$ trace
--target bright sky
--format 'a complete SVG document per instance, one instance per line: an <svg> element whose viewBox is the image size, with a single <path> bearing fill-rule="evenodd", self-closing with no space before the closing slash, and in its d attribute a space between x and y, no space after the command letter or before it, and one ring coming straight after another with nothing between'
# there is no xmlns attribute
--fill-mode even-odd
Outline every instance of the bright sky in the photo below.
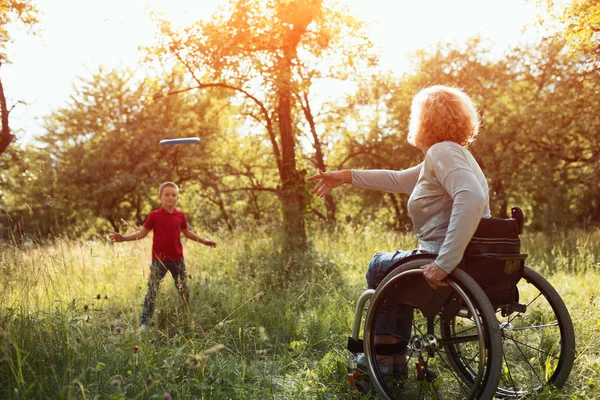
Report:
<svg viewBox="0 0 600 400"><path fill-rule="evenodd" d="M185 25L210 15L223 0L34 0L40 11L39 36L27 36L22 29L13 32L13 42L8 49L8 55L13 64L1 67L0 76L10 105L20 100L26 103L17 105L11 114L11 128L24 143L43 132L42 119L66 102L78 77L86 77L95 72L100 64L110 67L135 66L139 59L138 46L152 44L156 29L149 16L149 10L157 10L177 24ZM399 73L407 71L406 54L442 41L463 42L466 38L478 35L494 44L494 50L499 54L520 40L522 26L534 21L536 13L535 2L523 0L337 0L370 23L371 40L381 49L382 67Z"/></svg>

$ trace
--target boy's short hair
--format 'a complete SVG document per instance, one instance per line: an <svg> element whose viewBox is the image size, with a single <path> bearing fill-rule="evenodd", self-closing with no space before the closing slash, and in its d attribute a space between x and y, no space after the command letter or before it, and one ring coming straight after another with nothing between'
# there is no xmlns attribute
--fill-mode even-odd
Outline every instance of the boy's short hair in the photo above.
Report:
<svg viewBox="0 0 600 400"><path fill-rule="evenodd" d="M159 188L159 196L161 195L164 188L169 187L175 188L178 193L179 191L178 186L173 182L168 181L161 184Z"/></svg>
<svg viewBox="0 0 600 400"><path fill-rule="evenodd" d="M429 147L436 143L444 141L452 141L465 146L473 141L479 130L480 122L478 112L469 96L459 88L440 85L436 85L424 89L415 95L412 102L409 127L407 139L409 143L415 146L423 145Z"/></svg>

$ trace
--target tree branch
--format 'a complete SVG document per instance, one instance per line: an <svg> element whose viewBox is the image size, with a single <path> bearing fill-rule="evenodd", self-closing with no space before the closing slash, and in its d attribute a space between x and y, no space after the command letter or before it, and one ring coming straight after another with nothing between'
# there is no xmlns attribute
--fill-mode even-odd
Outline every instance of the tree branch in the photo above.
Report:
<svg viewBox="0 0 600 400"><path fill-rule="evenodd" d="M278 168L281 176L282 166L281 152L276 139L276 137L271 118L268 111L263 103L257 98L245 90L239 87L224 83L203 83L196 76L190 65L184 61L178 52L175 52L175 56L185 67L189 71L193 78L198 84L198 86L180 90L169 92L165 94L156 95L152 98L159 98L177 94L194 89L199 89L217 87L232 90L241 93L246 97L253 101L260 109L266 121L266 127Z"/></svg>
<svg viewBox="0 0 600 400"><path fill-rule="evenodd" d="M9 122L9 111L7 105L3 87L1 79L0 81L0 103L1 123L2 127L0 133L0 154L2 154L8 147L14 138L14 136L10 133Z"/></svg>

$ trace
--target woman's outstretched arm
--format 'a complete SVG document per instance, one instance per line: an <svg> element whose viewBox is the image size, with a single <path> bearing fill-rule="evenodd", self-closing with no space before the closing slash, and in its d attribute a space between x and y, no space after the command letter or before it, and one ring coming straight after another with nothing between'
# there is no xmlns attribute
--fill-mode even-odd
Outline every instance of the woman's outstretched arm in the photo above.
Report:
<svg viewBox="0 0 600 400"><path fill-rule="evenodd" d="M339 171L333 171L325 172L321 171L317 174L309 177L305 180L310 181L319 180L311 192L322 198L331 190L340 186L344 184L352 184L352 175L350 170L341 170Z"/></svg>
<svg viewBox="0 0 600 400"><path fill-rule="evenodd" d="M417 165L407 169L398 171L392 170L351 170L352 176L352 185L357 187L395 193L401 193L410 194L415 187L422 169L423 163Z"/></svg>
<svg viewBox="0 0 600 400"><path fill-rule="evenodd" d="M422 168L422 163L402 171L386 170L345 170L325 172L321 171L317 174L307 178L307 181L319 180L312 192L322 198L331 190L345 184L350 184L356 187L378 190L396 193L411 193L415 186Z"/></svg>

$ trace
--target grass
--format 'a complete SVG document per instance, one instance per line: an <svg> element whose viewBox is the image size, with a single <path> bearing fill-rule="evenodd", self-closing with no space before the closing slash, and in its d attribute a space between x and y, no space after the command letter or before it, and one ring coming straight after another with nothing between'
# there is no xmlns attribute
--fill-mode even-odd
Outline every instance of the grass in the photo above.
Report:
<svg viewBox="0 0 600 400"><path fill-rule="evenodd" d="M216 250L194 243L184 244L192 294L190 312L181 309L170 275L165 278L158 299L153 328L140 332L138 325L148 272L150 241L116 244L57 239L52 245L30 245L3 247L0 257L0 399L55 398L169 398L228 399L360 399L347 385L345 343L351 330L355 300L365 287L364 273L371 257L376 251L415 247L414 236L382 233L372 228L356 229L341 227L336 233L312 232L313 252L297 257L282 253L268 231L240 232L218 236ZM600 351L596 345L600 340L600 231L524 236L524 251L530 254L528 264L546 275L565 300L575 325L577 344L577 361L565 389L537 396L541 398L600 398Z"/></svg>

